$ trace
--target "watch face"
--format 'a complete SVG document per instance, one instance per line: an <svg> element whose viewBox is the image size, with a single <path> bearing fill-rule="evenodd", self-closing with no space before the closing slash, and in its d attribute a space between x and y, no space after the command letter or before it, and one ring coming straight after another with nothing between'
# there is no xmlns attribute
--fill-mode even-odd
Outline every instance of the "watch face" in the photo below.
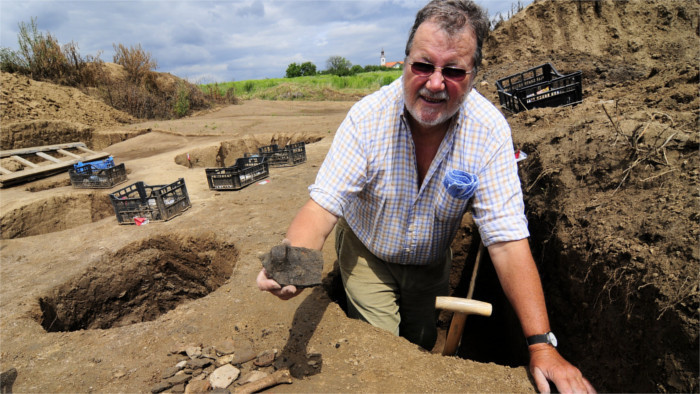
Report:
<svg viewBox="0 0 700 394"><path fill-rule="evenodd" d="M558 342L555 336L552 332L550 332L545 335L547 335L547 339L550 344L555 347L557 347Z"/></svg>

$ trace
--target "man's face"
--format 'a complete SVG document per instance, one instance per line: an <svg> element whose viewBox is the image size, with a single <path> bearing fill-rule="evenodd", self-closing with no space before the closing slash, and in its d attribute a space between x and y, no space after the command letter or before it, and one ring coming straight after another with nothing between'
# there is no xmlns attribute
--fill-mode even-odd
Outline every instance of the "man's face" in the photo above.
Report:
<svg viewBox="0 0 700 394"><path fill-rule="evenodd" d="M449 37L435 22L427 21L419 26L414 36L413 44L404 68L404 92L406 107L409 113L420 125L428 127L439 125L447 121L456 113L472 87L473 75L469 74L461 81L456 81L444 78L441 71L437 69L429 76L416 75L411 69L410 62L418 62L429 63L438 67L451 67L463 69L468 71L472 70L473 56L476 46L476 40L473 32L468 27L454 37Z"/></svg>

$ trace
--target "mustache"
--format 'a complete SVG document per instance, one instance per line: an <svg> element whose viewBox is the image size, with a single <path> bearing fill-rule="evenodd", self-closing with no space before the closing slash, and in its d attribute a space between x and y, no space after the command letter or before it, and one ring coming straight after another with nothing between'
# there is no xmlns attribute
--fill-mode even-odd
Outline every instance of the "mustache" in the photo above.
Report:
<svg viewBox="0 0 700 394"><path fill-rule="evenodd" d="M423 87L418 91L419 95L420 95L433 100L449 100L449 95L447 91L443 90L439 92L433 92L428 89L424 87Z"/></svg>

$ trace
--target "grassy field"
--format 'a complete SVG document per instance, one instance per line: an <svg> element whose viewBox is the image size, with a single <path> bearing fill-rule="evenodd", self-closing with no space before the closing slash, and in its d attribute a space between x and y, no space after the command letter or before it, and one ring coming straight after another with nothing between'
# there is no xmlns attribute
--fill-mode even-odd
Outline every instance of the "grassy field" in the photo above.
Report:
<svg viewBox="0 0 700 394"><path fill-rule="evenodd" d="M357 99L377 90L382 86L389 84L401 76L402 70L360 73L352 76L321 75L304 77L238 81L222 83L199 85L206 94L213 90L220 95L232 94L241 99L290 100L348 100Z"/></svg>

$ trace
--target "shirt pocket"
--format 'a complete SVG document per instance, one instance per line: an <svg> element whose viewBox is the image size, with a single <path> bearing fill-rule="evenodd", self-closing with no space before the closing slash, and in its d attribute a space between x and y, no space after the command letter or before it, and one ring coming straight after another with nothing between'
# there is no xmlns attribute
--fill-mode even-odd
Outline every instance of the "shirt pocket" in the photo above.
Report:
<svg viewBox="0 0 700 394"><path fill-rule="evenodd" d="M435 202L435 216L438 221L447 222L461 219L461 218L467 210L473 198L465 199L460 199L452 197L444 186L440 184Z"/></svg>

